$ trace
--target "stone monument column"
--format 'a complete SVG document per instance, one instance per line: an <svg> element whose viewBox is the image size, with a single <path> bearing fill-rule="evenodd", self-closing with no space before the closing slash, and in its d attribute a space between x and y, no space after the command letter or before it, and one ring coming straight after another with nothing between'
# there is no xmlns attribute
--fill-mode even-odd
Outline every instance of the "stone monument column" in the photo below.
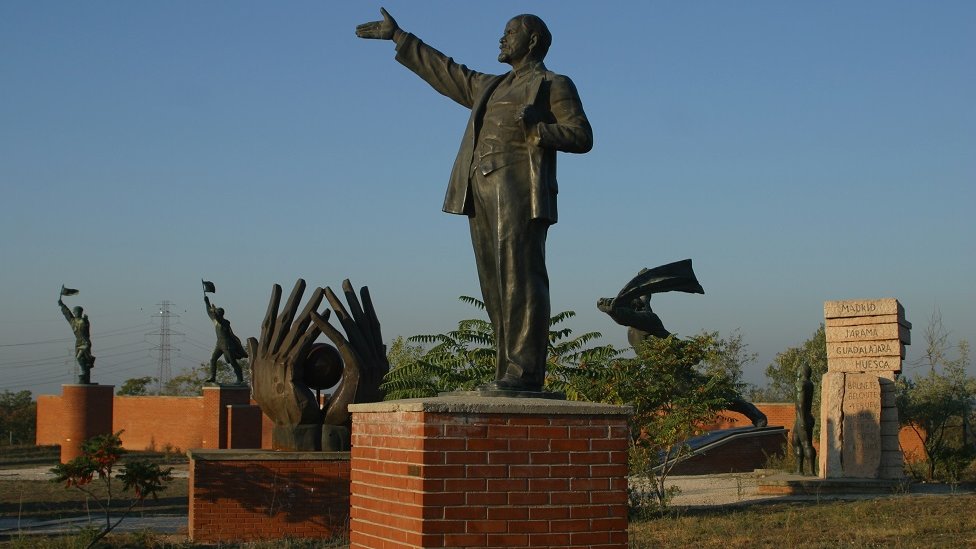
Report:
<svg viewBox="0 0 976 549"><path fill-rule="evenodd" d="M898 442L899 424L895 398L894 381L900 372L906 345L910 344L910 324L905 318L904 308L893 297L875 300L828 301L824 304L828 369L822 381L819 469L821 478L899 479L903 477L903 458Z"/></svg>

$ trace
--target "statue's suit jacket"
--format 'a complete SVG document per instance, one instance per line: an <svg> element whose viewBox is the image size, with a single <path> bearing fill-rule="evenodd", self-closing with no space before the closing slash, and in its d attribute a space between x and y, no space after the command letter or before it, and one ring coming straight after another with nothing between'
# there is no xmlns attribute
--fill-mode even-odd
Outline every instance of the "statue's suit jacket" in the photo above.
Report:
<svg viewBox="0 0 976 549"><path fill-rule="evenodd" d="M557 191L555 151L586 153L592 148L592 130L583 110L576 88L568 77L545 70L537 72L529 88L523 104L534 104L542 121L529 129L527 135L538 135L539 145L512 142L511 147L527 147L529 154L528 186L531 216L551 224L557 221L556 195ZM427 82L437 91L472 111L454 164L443 207L444 212L469 215L473 213L470 184L472 161L482 118L492 92L508 74L492 75L471 70L424 43L412 34L404 33L397 38L397 60Z"/></svg>

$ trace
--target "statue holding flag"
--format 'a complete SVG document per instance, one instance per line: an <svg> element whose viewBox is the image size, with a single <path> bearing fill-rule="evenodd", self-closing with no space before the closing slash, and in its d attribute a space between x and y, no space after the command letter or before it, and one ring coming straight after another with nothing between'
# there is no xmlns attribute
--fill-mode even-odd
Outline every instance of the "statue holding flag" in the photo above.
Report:
<svg viewBox="0 0 976 549"><path fill-rule="evenodd" d="M229 322L224 317L224 309L212 305L206 293L215 293L215 284L210 281L202 281L204 294L204 300L208 315L214 324L217 338L216 344L210 360L210 375L206 382L216 383L217 361L222 355L226 362L232 366L236 377L236 384L244 384L242 369L236 360L248 357L240 340L233 332Z"/></svg>
<svg viewBox="0 0 976 549"><path fill-rule="evenodd" d="M70 310L63 302L63 297L76 295L80 292L76 289L72 289L62 286L59 295L58 304L65 318L68 322L76 338L75 349L75 356L80 369L78 384L91 384L90 377L90 371L94 366L95 358L92 354L91 350L90 323L88 317L81 306L77 306Z"/></svg>

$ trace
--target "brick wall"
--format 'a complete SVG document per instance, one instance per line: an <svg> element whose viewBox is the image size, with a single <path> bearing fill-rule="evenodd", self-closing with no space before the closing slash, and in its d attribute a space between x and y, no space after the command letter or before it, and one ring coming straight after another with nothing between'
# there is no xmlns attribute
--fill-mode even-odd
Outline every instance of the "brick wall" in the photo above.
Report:
<svg viewBox="0 0 976 549"><path fill-rule="evenodd" d="M627 548L627 428L625 415L562 414L552 411L546 414L506 413L478 413L475 401L464 413L399 410L358 412L367 408L397 407L396 402L353 406L350 548L493 547ZM553 405L571 407L573 403Z"/></svg>
<svg viewBox="0 0 976 549"><path fill-rule="evenodd" d="M771 456L782 455L783 448L787 441L786 432L779 429L772 429L760 433L738 436L711 450L706 450L699 454L684 460L675 465L672 474L681 475L697 475L736 472L751 472L756 469L764 466Z"/></svg>
<svg viewBox="0 0 976 549"><path fill-rule="evenodd" d="M255 450L190 450L189 536L194 542L221 543L293 537L326 539L336 535L345 535L348 529L350 468L349 452L275 452Z"/></svg>
<svg viewBox="0 0 976 549"><path fill-rule="evenodd" d="M203 438L204 411L202 397L146 396L115 396L114 431L125 430L121 437L125 449L139 450L171 448L181 450L201 447Z"/></svg>
<svg viewBox="0 0 976 549"><path fill-rule="evenodd" d="M208 388L203 397L137 396L111 396L111 432L124 431L121 437L124 449L139 451L150 449L163 450L167 448L184 451L191 448L270 448L271 423L250 399L248 390L237 388ZM70 417L66 410L63 395L38 395L36 444L41 445L62 444Z"/></svg>
<svg viewBox="0 0 976 549"><path fill-rule="evenodd" d="M35 439L37 445L41 446L52 445L59 445L61 442L62 424L61 405L61 395L38 395L37 402L36 435Z"/></svg>
<svg viewBox="0 0 976 549"><path fill-rule="evenodd" d="M123 446L130 450L145 450L153 446L160 450L167 446L183 450L204 446L205 423L219 420L204 413L203 397L114 396L113 431L125 430L122 436ZM60 395L39 395L37 399L37 424L36 445L61 444L64 419ZM756 403L757 407L767 415L770 426L782 426L791 431L795 415L793 403ZM905 426L898 435L907 462L922 459L921 441L916 433ZM261 429L260 448L270 448L273 423L268 417L260 413L260 426L247 427L238 422L235 428L239 434L230 436L241 441L240 432ZM717 421L706 428L713 429L750 426L752 422L737 412L722 411ZM254 446L253 439L246 438L247 442L234 448ZM220 436L218 427L214 435ZM253 401L247 400L252 405L256 405Z"/></svg>

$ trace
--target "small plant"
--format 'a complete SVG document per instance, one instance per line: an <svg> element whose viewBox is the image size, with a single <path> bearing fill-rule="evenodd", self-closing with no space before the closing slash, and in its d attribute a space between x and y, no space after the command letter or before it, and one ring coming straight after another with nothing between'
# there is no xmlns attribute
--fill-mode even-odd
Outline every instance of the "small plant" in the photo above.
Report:
<svg viewBox="0 0 976 549"><path fill-rule="evenodd" d="M796 457L789 444L784 444L779 452L774 452L770 454L763 453L765 457L763 469L776 470L791 473L795 472L797 466Z"/></svg>
<svg viewBox="0 0 976 549"><path fill-rule="evenodd" d="M157 498L158 493L166 488L165 483L173 480L171 467L164 470L157 464L142 460L129 461L123 464L120 471L113 476L114 469L125 453L120 438L122 431L113 434L99 435L86 440L82 445L83 455L51 469L55 476L52 482L63 482L66 488L74 488L86 494L105 515L105 524L93 537L86 547L91 548L120 524L134 507L148 497ZM135 497L115 508L114 496L119 482L122 483L121 492L134 491ZM91 485L96 479L96 475L99 482L103 484L106 495L103 501L92 489ZM113 510L117 517L114 523L112 518Z"/></svg>

